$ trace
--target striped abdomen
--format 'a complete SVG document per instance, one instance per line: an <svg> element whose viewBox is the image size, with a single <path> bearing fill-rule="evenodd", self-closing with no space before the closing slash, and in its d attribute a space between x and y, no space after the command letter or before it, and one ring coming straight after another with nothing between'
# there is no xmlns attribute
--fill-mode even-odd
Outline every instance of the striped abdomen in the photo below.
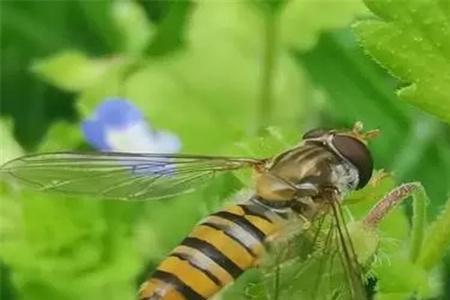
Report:
<svg viewBox="0 0 450 300"><path fill-rule="evenodd" d="M208 299L248 269L256 265L259 259L264 252L264 244L267 238L277 233L283 224L283 218L272 210L264 206L256 200L251 200L243 204L234 205L209 216L193 229L190 235L184 239L158 267L152 276L142 287L140 293L140 300L195 300Z"/></svg>

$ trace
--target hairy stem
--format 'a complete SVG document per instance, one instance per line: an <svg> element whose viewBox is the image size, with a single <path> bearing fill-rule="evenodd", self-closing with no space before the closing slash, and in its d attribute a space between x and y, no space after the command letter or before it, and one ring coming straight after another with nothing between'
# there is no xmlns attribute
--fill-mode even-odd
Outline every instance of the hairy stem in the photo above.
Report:
<svg viewBox="0 0 450 300"><path fill-rule="evenodd" d="M273 79L275 71L276 62L276 58L278 27L278 15L275 13L265 13L264 32L264 48L262 68L261 86L258 106L257 127L258 133L262 133L269 125L271 121L271 114L273 107Z"/></svg>
<svg viewBox="0 0 450 300"><path fill-rule="evenodd" d="M382 219L390 212L396 207L404 200L408 198L414 192L421 187L421 184L417 182L403 184L397 187L391 191L380 200L370 211L367 216L362 222L370 228L376 228Z"/></svg>
<svg viewBox="0 0 450 300"><path fill-rule="evenodd" d="M382 198L371 210L363 222L370 228L376 228L381 220L391 211L402 202L406 199L411 196L413 197L413 211L412 222L411 239L410 258L411 262L416 262L421 253L423 245L425 227L426 223L426 207L429 200L424 188L419 182L413 182L400 185L400 186L394 189Z"/></svg>

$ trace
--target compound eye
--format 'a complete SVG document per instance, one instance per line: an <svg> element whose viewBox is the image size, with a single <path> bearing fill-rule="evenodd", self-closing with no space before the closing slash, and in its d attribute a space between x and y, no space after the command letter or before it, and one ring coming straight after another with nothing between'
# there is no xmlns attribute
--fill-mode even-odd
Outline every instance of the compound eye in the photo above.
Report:
<svg viewBox="0 0 450 300"><path fill-rule="evenodd" d="M333 139L333 144L338 152L356 167L358 171L359 176L359 180L357 189L363 188L369 181L371 177L373 169L373 160L371 154L366 145L357 139L350 136L344 135L335 135Z"/></svg>
<svg viewBox="0 0 450 300"><path fill-rule="evenodd" d="M302 137L303 140L310 139L318 138L328 133L329 131L329 130L321 128L315 128L317 129L313 129L306 132Z"/></svg>

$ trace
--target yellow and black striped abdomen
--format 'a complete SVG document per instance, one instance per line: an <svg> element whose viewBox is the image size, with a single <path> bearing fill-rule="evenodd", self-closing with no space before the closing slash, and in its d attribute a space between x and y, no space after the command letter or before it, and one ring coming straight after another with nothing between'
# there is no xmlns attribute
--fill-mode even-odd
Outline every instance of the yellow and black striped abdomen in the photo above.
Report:
<svg viewBox="0 0 450 300"><path fill-rule="evenodd" d="M272 210L255 200L250 200L245 203L232 206L210 215L194 228L190 235L183 240L158 267L152 276L142 287L140 293L140 300L199 300L208 299L238 277L246 270L256 265L264 251L264 244L266 240L280 230L284 219Z"/></svg>

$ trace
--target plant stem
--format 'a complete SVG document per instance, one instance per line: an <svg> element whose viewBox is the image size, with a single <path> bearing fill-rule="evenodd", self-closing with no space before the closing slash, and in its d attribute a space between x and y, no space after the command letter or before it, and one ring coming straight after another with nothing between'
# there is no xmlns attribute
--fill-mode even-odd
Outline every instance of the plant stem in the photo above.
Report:
<svg viewBox="0 0 450 300"><path fill-rule="evenodd" d="M281 277L280 270L280 264L281 263L277 262L275 278L274 287L274 291L275 293L273 299L275 300L279 300L280 288L280 275Z"/></svg>
<svg viewBox="0 0 450 300"><path fill-rule="evenodd" d="M413 263L416 261L421 252L423 245L423 241L426 222L426 208L428 201L429 203L428 197L422 185L420 185L417 190L413 194L413 209L412 224L411 243L410 258Z"/></svg>
<svg viewBox="0 0 450 300"><path fill-rule="evenodd" d="M362 222L370 228L377 228L380 222L396 207L403 201L409 197L422 187L419 182L412 182L410 183L406 183L399 186L394 189L387 194L371 209L366 217Z"/></svg>
<svg viewBox="0 0 450 300"><path fill-rule="evenodd" d="M371 210L363 222L370 228L376 228L380 222L384 219L386 215L402 202L411 196L413 197L413 211L412 222L411 239L410 258L411 262L415 263L421 255L421 253L424 243L423 244L426 219L426 207L429 200L424 188L420 182L412 182L400 185L383 197Z"/></svg>
<svg viewBox="0 0 450 300"><path fill-rule="evenodd" d="M268 127L271 122L271 114L273 107L273 79L275 71L276 59L278 28L278 15L272 11L265 14L264 27L264 47L262 71L261 87L258 106L257 125L257 129L259 134L263 133L266 128Z"/></svg>
<svg viewBox="0 0 450 300"><path fill-rule="evenodd" d="M427 235L423 244L423 248L417 260L417 264L426 270L430 270L440 262L445 254L448 250L450 245L450 197L447 201L446 205L439 216L427 229Z"/></svg>

